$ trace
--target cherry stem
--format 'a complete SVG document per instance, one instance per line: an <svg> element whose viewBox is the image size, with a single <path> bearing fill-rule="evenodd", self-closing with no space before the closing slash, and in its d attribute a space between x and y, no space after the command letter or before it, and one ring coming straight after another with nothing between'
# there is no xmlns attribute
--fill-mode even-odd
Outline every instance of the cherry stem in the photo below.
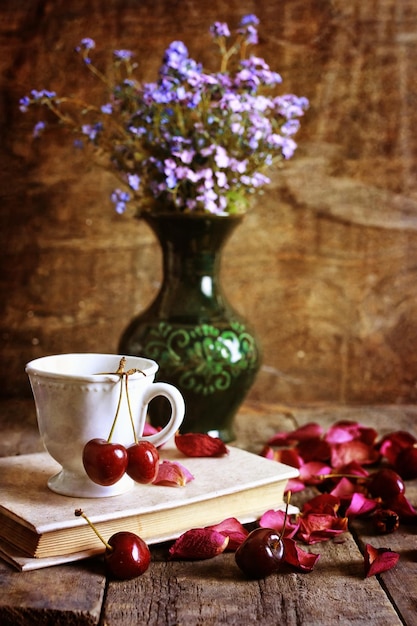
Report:
<svg viewBox="0 0 417 626"><path fill-rule="evenodd" d="M337 478L360 479L367 480L371 477L355 474L334 474L331 473L327 474L320 474L316 476L319 480L324 480L328 478Z"/></svg>
<svg viewBox="0 0 417 626"><path fill-rule="evenodd" d="M134 425L128 390L128 376L137 372L142 373L146 378L146 374L142 370L136 369L131 369L126 372L124 370L126 362L126 357L122 357L120 360L119 365L115 373L115 374L119 376L120 384L120 392L118 402L114 419L107 440L109 442L111 441L114 431L119 413L122 399L123 389L122 379L125 378L125 383L127 403L134 436L135 443L139 442L138 441Z"/></svg>
<svg viewBox="0 0 417 626"><path fill-rule="evenodd" d="M126 396L129 414L130 419L132 427L134 439L134 444L138 443L138 440L134 423L131 407L129 394L128 389L128 376L130 372L129 372L125 374L125 382Z"/></svg>
<svg viewBox="0 0 417 626"><path fill-rule="evenodd" d="M120 390L118 402L114 419L108 436L107 441L110 442L112 438L116 424L120 409L122 397L123 388L122 381L123 374L119 372L116 373L119 374L120 378Z"/></svg>
<svg viewBox="0 0 417 626"><path fill-rule="evenodd" d="M84 513L81 509L76 509L74 513L76 517L83 517L98 537L108 550L112 551L114 549L104 538L100 533L93 523L91 521Z"/></svg>
<svg viewBox="0 0 417 626"><path fill-rule="evenodd" d="M288 512L291 496L291 491L287 491L287 498L285 512L283 526L281 532L279 536L279 540L277 541L281 541L285 531L288 518Z"/></svg>

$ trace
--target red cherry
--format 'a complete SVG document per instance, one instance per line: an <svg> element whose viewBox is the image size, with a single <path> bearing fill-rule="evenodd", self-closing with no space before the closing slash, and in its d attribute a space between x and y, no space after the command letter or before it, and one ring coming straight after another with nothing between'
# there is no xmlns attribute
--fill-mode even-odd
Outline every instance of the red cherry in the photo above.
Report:
<svg viewBox="0 0 417 626"><path fill-rule="evenodd" d="M145 541L133 533L125 531L121 531L116 533L110 537L105 553L104 559L108 572L113 576L121 580L126 580L134 578L141 575L148 569L151 558L150 550Z"/></svg>
<svg viewBox="0 0 417 626"><path fill-rule="evenodd" d="M84 513L81 509L76 509L74 513L76 517L83 517L106 548L104 556L104 560L106 568L111 575L121 580L126 580L134 578L143 574L149 567L151 556L149 548L145 541L135 534L127 531L121 531L113 534L107 542L92 522Z"/></svg>
<svg viewBox="0 0 417 626"><path fill-rule="evenodd" d="M395 469L400 475L403 479L408 480L412 479L417 478L417 444L407 447L400 451L396 459L395 464Z"/></svg>
<svg viewBox="0 0 417 626"><path fill-rule="evenodd" d="M250 578L261 578L269 575L277 571L280 567L283 560L284 552L283 542L278 532L272 529L264 528L257 528L250 533L242 544L238 548L235 553L235 560L240 569Z"/></svg>
<svg viewBox="0 0 417 626"><path fill-rule="evenodd" d="M126 472L135 481L142 484L152 483L155 479L158 473L159 459L159 454L157 449L152 443L145 441L140 441L133 444L127 448L127 452L128 460Z"/></svg>
<svg viewBox="0 0 417 626"><path fill-rule="evenodd" d="M96 438L91 440L85 445L82 458L84 467L87 474L92 481L103 486L109 486L114 484L123 477L126 471L128 459L127 452L123 445L111 443L104 439Z"/></svg>
<svg viewBox="0 0 417 626"><path fill-rule="evenodd" d="M405 486L401 477L394 470L386 468L379 470L371 475L369 480L368 487L369 491L374 498L379 497L383 500L386 501L397 496L397 495L405 493Z"/></svg>

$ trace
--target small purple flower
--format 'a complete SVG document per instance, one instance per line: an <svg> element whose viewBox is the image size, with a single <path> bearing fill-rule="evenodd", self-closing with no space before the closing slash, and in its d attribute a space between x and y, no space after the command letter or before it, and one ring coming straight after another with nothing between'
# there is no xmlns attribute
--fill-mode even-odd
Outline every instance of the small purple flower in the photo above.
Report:
<svg viewBox="0 0 417 626"><path fill-rule="evenodd" d="M217 146L215 153L214 159L216 164L218 168L226 168L229 166L230 160L226 150L222 147L221 146Z"/></svg>
<svg viewBox="0 0 417 626"><path fill-rule="evenodd" d="M210 31L211 35L215 38L222 37L230 37L230 31L228 26L227 23L223 23L217 21L210 27Z"/></svg>
<svg viewBox="0 0 417 626"><path fill-rule="evenodd" d="M103 125L99 122L93 125L87 124L82 126L81 130L83 134L87 135L90 140L91 141L95 141L98 137L99 133L103 130Z"/></svg>
<svg viewBox="0 0 417 626"><path fill-rule="evenodd" d="M188 50L184 43L180 41L173 41L168 47L164 53L163 62L164 65L171 68L176 69L182 64L184 60L188 58Z"/></svg>
<svg viewBox="0 0 417 626"><path fill-rule="evenodd" d="M40 137L46 126L46 123L43 121L38 121L34 127L33 132L33 136L36 138Z"/></svg>
<svg viewBox="0 0 417 626"><path fill-rule="evenodd" d="M257 27L259 23L259 20L254 14L250 14L243 17L240 23L240 27L238 30L239 33L245 36L245 40L247 44L252 44L256 45L258 42L258 38Z"/></svg>
<svg viewBox="0 0 417 626"><path fill-rule="evenodd" d="M240 23L240 26L244 26L251 25L258 26L260 22L256 15L252 14L248 14L244 16L243 16Z"/></svg>
<svg viewBox="0 0 417 626"><path fill-rule="evenodd" d="M110 115L113 111L113 107L111 103L107 103L103 105L102 104L101 109L102 113Z"/></svg>
<svg viewBox="0 0 417 626"><path fill-rule="evenodd" d="M128 183L131 189L135 190L133 191L138 191L140 186L140 181L141 181L140 177L136 174L130 174L130 172L127 176Z"/></svg>
<svg viewBox="0 0 417 626"><path fill-rule="evenodd" d="M56 92L47 90L39 90L41 91L36 90L32 90L31 93L32 99L35 101L39 101L45 99L51 99L55 97L56 97Z"/></svg>
<svg viewBox="0 0 417 626"><path fill-rule="evenodd" d="M129 50L121 49L119 50L114 50L113 53L114 57L119 60L128 61L134 56L134 53Z"/></svg>
<svg viewBox="0 0 417 626"><path fill-rule="evenodd" d="M126 205L128 201L132 198L129 193L120 189L115 189L111 195L111 201L114 203L116 212L120 214L124 213L126 209Z"/></svg>
<svg viewBox="0 0 417 626"><path fill-rule="evenodd" d="M31 103L31 101L29 97L27 96L23 96L19 101L19 108L21 112L26 113Z"/></svg>
<svg viewBox="0 0 417 626"><path fill-rule="evenodd" d="M89 38L83 38L80 43L76 48L77 53L78 52L87 51L95 48L95 42L93 39Z"/></svg>

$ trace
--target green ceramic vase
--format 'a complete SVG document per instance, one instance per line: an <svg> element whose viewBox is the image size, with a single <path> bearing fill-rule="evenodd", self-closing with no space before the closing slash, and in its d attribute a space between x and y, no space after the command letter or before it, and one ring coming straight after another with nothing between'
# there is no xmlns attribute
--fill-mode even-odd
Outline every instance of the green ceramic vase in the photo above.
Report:
<svg viewBox="0 0 417 626"><path fill-rule="evenodd" d="M143 218L152 228L160 243L163 256L163 280L159 293L149 308L133 319L122 336L119 347L120 353L128 355L139 355L154 359L159 365L157 380L169 382L176 386L184 396L186 411L181 432L202 432L217 436L228 442L234 439L233 424L234 416L253 383L260 364L260 349L254 333L246 321L229 304L222 290L219 277L221 254L225 242L242 220L242 216L213 216L157 213L148 214ZM151 401L149 412L151 423L155 426L163 426L167 420L167 407L163 398Z"/></svg>

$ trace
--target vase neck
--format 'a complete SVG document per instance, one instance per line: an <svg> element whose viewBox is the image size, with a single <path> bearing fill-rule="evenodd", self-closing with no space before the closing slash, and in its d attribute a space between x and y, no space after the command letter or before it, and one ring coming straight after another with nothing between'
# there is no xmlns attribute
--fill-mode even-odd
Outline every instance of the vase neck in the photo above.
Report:
<svg viewBox="0 0 417 626"><path fill-rule="evenodd" d="M220 281L220 269L222 248L241 219L195 217L175 215L164 217L157 217L147 220L159 239L163 255L163 281L158 298L159 305L166 302L166 308L175 309L180 316L185 311L200 311L203 316L207 313L221 313L228 305L222 291Z"/></svg>

